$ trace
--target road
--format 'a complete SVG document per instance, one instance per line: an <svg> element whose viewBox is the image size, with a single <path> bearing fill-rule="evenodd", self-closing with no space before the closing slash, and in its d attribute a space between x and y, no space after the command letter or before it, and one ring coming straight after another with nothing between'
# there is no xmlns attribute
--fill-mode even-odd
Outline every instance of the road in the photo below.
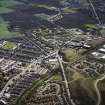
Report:
<svg viewBox="0 0 105 105"><path fill-rule="evenodd" d="M88 0L89 3L94 13L95 17L99 24L101 24L101 22L98 15L94 6L91 0Z"/></svg>
<svg viewBox="0 0 105 105"><path fill-rule="evenodd" d="M49 18L48 17L48 21L54 22L63 18L63 16L60 12L56 15L52 16Z"/></svg>
<svg viewBox="0 0 105 105"><path fill-rule="evenodd" d="M31 40L27 37L29 41L32 43L38 48L39 48L46 56L48 52L42 48L35 42ZM31 34L33 38L33 40L36 40L32 34ZM26 36L28 36L29 33L26 33Z"/></svg>
<svg viewBox="0 0 105 105"><path fill-rule="evenodd" d="M71 104L74 105L76 105L71 98L71 94L69 88L68 82L67 79L64 68L62 63L62 59L60 57L58 53L57 54L58 61L59 63L63 74L64 80L64 81L66 88L67 94ZM68 102L68 104L69 104L69 103Z"/></svg>
<svg viewBox="0 0 105 105"><path fill-rule="evenodd" d="M96 105L100 105L101 103L101 96L100 92L98 88L98 83L104 79L105 79L105 73L102 77L96 80L94 85L96 90L98 99Z"/></svg>

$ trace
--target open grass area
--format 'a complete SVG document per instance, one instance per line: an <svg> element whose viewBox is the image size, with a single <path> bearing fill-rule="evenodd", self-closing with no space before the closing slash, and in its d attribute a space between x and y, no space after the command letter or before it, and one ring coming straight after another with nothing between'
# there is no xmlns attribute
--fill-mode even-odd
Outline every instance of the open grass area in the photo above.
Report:
<svg viewBox="0 0 105 105"><path fill-rule="evenodd" d="M0 17L0 38L8 38L18 36L21 34L18 32L9 31L8 29L9 25L9 23L4 21L2 17Z"/></svg>
<svg viewBox="0 0 105 105"><path fill-rule="evenodd" d="M93 104L89 104L90 100L94 102L95 103L97 103L98 96L97 91L95 87L96 80L100 78L101 77L95 78L94 79L90 77L91 78L86 78L82 76L84 75L82 75L78 72L74 72L74 75L73 73L72 77L74 81L70 83L70 88L73 96L75 96L79 98L77 99L81 102L83 102L81 103L82 105L83 103L84 102L86 102L85 99L87 99L87 102L88 104L91 105ZM105 80L101 81L98 83L98 88L100 91L100 93L105 93ZM82 101L83 99L84 101Z"/></svg>
<svg viewBox="0 0 105 105"><path fill-rule="evenodd" d="M91 101L95 103L97 102L97 93L94 86L95 80L90 78L86 79L87 78L79 78L73 82L70 83L70 87L72 94L74 97L78 97L78 100L83 103L80 104L83 105L81 104L85 105L87 104L82 104L85 102L86 103L85 99L87 99L87 103L90 105L92 105L88 103Z"/></svg>
<svg viewBox="0 0 105 105"><path fill-rule="evenodd" d="M0 0L0 5L3 6L8 7L18 5L22 4L24 3L17 1L19 0Z"/></svg>
<svg viewBox="0 0 105 105"><path fill-rule="evenodd" d="M8 29L8 23L4 22L0 23L0 38L6 38L13 37L19 35L19 33L17 32L10 32Z"/></svg>
<svg viewBox="0 0 105 105"><path fill-rule="evenodd" d="M66 8L65 9L64 7L63 12L70 14L76 13L78 11L76 9Z"/></svg>
<svg viewBox="0 0 105 105"><path fill-rule="evenodd" d="M0 7L0 14L9 13L9 12L13 12L13 10L6 7Z"/></svg>
<svg viewBox="0 0 105 105"><path fill-rule="evenodd" d="M87 30L94 30L98 29L97 25L95 24L86 24L85 26Z"/></svg>
<svg viewBox="0 0 105 105"><path fill-rule="evenodd" d="M74 72L72 76L72 79L75 80L84 79L84 76L78 72Z"/></svg>
<svg viewBox="0 0 105 105"><path fill-rule="evenodd" d="M2 47L2 48L7 49L12 49L16 47L17 45L14 43L10 42L6 42Z"/></svg>
<svg viewBox="0 0 105 105"><path fill-rule="evenodd" d="M5 14L6 13L13 12L12 6L13 8L13 6L22 4L22 3L15 0L0 0L0 14Z"/></svg>
<svg viewBox="0 0 105 105"><path fill-rule="evenodd" d="M57 81L61 81L62 79L61 75L60 74L57 74L53 75L50 79L50 80Z"/></svg>
<svg viewBox="0 0 105 105"><path fill-rule="evenodd" d="M34 7L45 8L46 9L50 9L50 7L48 5L44 4L33 4Z"/></svg>
<svg viewBox="0 0 105 105"><path fill-rule="evenodd" d="M70 48L66 49L64 49L63 52L65 59L70 62L73 62L79 59L80 58L80 54L74 49Z"/></svg>

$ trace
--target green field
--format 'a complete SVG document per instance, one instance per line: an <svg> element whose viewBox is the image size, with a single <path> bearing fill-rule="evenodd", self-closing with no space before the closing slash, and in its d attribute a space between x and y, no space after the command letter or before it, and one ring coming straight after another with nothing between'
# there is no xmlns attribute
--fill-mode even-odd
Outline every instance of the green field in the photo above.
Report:
<svg viewBox="0 0 105 105"><path fill-rule="evenodd" d="M72 79L75 80L84 79L84 76L78 72L74 72L72 76Z"/></svg>
<svg viewBox="0 0 105 105"><path fill-rule="evenodd" d="M13 49L14 48L18 46L14 43L12 42L6 42L2 47L2 48L7 49Z"/></svg>
<svg viewBox="0 0 105 105"><path fill-rule="evenodd" d="M90 101L95 102L93 103L97 103L97 102L99 95L97 92L96 87L95 89L95 85L96 81L102 76L96 77L98 78L94 78L88 77L89 78L83 77L85 76L77 71L73 71L75 72L71 74L73 75L69 74L71 75L68 75L72 77L72 81L68 82L70 83L70 88L72 95L73 96L78 98L78 101L83 102L81 104L86 103L86 102L90 105L89 102ZM101 81L98 83L98 89L99 89L101 94L104 93L105 93L105 80ZM85 105L87 104L83 104Z"/></svg>
<svg viewBox="0 0 105 105"><path fill-rule="evenodd" d="M4 14L9 13L14 11L15 10L11 7L13 7L17 5L21 5L22 3L15 0L0 0L0 14ZM19 35L19 33L15 32L10 32L8 29L9 23L7 22L0 16L0 38L4 38L13 37Z"/></svg>
<svg viewBox="0 0 105 105"><path fill-rule="evenodd" d="M76 13L78 11L76 9L66 8L65 9L64 7L63 12L70 14Z"/></svg>
<svg viewBox="0 0 105 105"><path fill-rule="evenodd" d="M6 7L0 7L0 14L9 13L9 12L13 12L13 10Z"/></svg>
<svg viewBox="0 0 105 105"><path fill-rule="evenodd" d="M12 9L13 6L22 4L22 3L15 0L0 0L0 14L3 14L7 13L15 11Z"/></svg>
<svg viewBox="0 0 105 105"><path fill-rule="evenodd" d="M80 54L74 49L70 48L69 49L65 49L62 51L64 55L64 57L67 61L72 62L73 62L79 59L80 58Z"/></svg>
<svg viewBox="0 0 105 105"><path fill-rule="evenodd" d="M95 24L86 24L85 26L87 30L94 30L98 29L97 25Z"/></svg>
<svg viewBox="0 0 105 105"><path fill-rule="evenodd" d="M17 32L10 32L8 29L8 23L4 22L0 23L0 38L6 38L13 37L19 35L19 33Z"/></svg>
<svg viewBox="0 0 105 105"><path fill-rule="evenodd" d="M61 74L57 74L59 73L55 74L48 80L57 81L61 81L62 79L62 78Z"/></svg>
<svg viewBox="0 0 105 105"><path fill-rule="evenodd" d="M50 6L49 6L45 4L32 4L33 7L37 7L41 8L50 9Z"/></svg>

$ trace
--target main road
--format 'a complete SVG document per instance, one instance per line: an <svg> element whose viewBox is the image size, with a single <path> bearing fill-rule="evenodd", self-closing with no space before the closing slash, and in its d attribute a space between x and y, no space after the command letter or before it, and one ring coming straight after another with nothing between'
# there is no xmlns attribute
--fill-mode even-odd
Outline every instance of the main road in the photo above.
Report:
<svg viewBox="0 0 105 105"><path fill-rule="evenodd" d="M66 89L67 94L70 101L70 103L68 103L68 105L73 104L71 105L76 105L73 101L71 97L71 95L68 83L67 79L63 65L62 60L58 53L57 54L58 61L62 71L63 76Z"/></svg>

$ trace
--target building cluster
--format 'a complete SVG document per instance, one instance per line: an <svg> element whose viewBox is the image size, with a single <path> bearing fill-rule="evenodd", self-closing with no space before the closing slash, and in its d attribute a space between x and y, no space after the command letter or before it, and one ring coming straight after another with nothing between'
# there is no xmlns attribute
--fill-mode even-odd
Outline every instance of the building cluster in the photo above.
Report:
<svg viewBox="0 0 105 105"><path fill-rule="evenodd" d="M88 33L85 33L81 30L77 28L69 29L65 29L61 27L52 28L44 27L46 26L41 26L26 32L25 32L23 36L19 37L10 38L0 41L0 67L6 78L7 82L6 84L0 93L0 102L4 103L4 105L15 105L16 102L19 98L25 91L27 89L32 86L33 82L37 82L37 81L42 79L40 78L48 74L51 75L51 71L55 69L55 68L59 68L59 62L63 66L64 61L59 52L55 54L56 50L68 48L76 48L80 49L83 48L87 49L87 51L91 49L89 48L94 48L104 42L104 38L100 36L94 35L94 36ZM31 96L29 100L27 100L27 105L63 105L68 103L69 99L66 92L66 87L61 85L57 83L51 83L48 85L47 83L46 87L43 87L37 90L37 92ZM87 54L85 58L79 60L79 61L72 64L71 67L83 74L87 77L91 76L92 77L100 76L104 71L105 65L94 61L94 59L105 59L105 44L95 51L92 51ZM10 46L6 45L7 42L9 42ZM15 47L11 47L11 44L12 46L14 42ZM58 57L61 57L62 59L58 59ZM57 58L57 54L59 55ZM66 64L68 63L67 61Z"/></svg>
<svg viewBox="0 0 105 105"><path fill-rule="evenodd" d="M12 81L11 85L8 86L4 92L3 96L1 97L0 101L7 105L15 105L18 98L23 94L26 89L27 89L32 85L33 81L36 81L41 77L37 74L32 73L28 73L24 75L22 75L17 79Z"/></svg>
<svg viewBox="0 0 105 105"><path fill-rule="evenodd" d="M82 74L87 77L94 77L92 78L97 77L99 76L105 72L104 69L105 71L105 65L100 63L96 61L95 63L95 61L91 61L90 59L90 61L85 59L86 60L82 60L73 65L72 67L76 70Z"/></svg>
<svg viewBox="0 0 105 105"><path fill-rule="evenodd" d="M8 79L8 81L4 88L2 90L0 94L0 102L4 103L4 105L15 105L15 104L20 96L24 93L26 89L30 88L32 85L33 84L39 80L46 74L48 73L48 69L47 68L36 63L36 64L34 63L32 63L28 65L22 68L23 67L19 68L19 67L17 68L21 70L21 72ZM13 72L16 72L14 68ZM8 72L12 73L11 71Z"/></svg>
<svg viewBox="0 0 105 105"><path fill-rule="evenodd" d="M24 36L16 38L6 39L2 41L4 42L8 41L17 45L15 48L8 48L0 47L0 56L1 58L10 59L17 61L23 62L25 63L29 63L32 61L30 60L37 59L39 57L44 55L45 54L44 50L40 47L41 46L36 44L38 44L30 34L30 36L26 35L27 36ZM3 44L5 43L1 43L1 46L5 45ZM32 39L34 40L31 40Z"/></svg>
<svg viewBox="0 0 105 105"><path fill-rule="evenodd" d="M88 33L86 33L81 30L77 28L68 29L64 29L60 27L61 28L50 28L52 29L45 27L47 28L43 27L45 28L40 27L42 28L38 28L32 31L32 35L38 39L39 39L39 42L41 42L43 47L44 47L49 51L51 52L52 51L55 49L60 48L84 48L88 49L89 48L94 47L103 42L104 42L104 38L102 36L98 35L94 35L94 36L90 33L86 32Z"/></svg>
<svg viewBox="0 0 105 105"><path fill-rule="evenodd" d="M7 59L1 58L0 61L0 68L1 70L5 76L6 80L8 80L15 75L16 75L22 71L24 68L25 70L25 65L21 62Z"/></svg>
<svg viewBox="0 0 105 105"><path fill-rule="evenodd" d="M105 58L105 45L100 46L98 49L97 49L91 53L92 58L95 58L96 59L104 62Z"/></svg>
<svg viewBox="0 0 105 105"><path fill-rule="evenodd" d="M26 105L35 105L33 104L38 105L43 105L41 104L46 105L63 105L63 101L61 96L60 95L60 85L56 83L52 82L53 83L49 82L50 83L46 84L46 86L43 85L37 89L37 91L32 95L28 101L28 104Z"/></svg>

